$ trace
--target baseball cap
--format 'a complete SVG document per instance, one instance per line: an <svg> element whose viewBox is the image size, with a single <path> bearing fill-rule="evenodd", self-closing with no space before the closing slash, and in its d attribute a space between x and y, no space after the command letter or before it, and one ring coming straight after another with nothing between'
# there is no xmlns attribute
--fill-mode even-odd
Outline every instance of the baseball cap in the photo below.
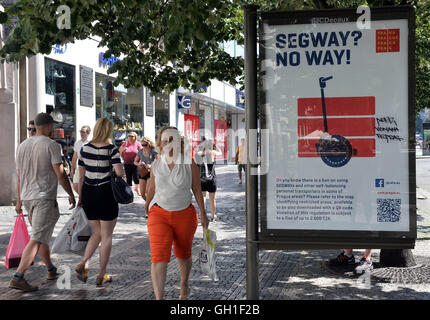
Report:
<svg viewBox="0 0 430 320"><path fill-rule="evenodd" d="M54 119L48 114L43 112L38 114L37 115L34 121L35 125L38 126L46 125L52 123L54 123Z"/></svg>

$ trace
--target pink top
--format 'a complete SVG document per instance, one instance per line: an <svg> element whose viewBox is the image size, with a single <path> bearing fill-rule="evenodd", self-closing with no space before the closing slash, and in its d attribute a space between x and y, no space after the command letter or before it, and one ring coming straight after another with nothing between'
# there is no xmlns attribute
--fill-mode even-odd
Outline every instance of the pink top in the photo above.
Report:
<svg viewBox="0 0 430 320"><path fill-rule="evenodd" d="M133 144L130 144L128 141L122 144L126 146L127 146L127 150L124 151L122 155L123 156L124 164L133 164L134 162L134 160L137 154L139 149L142 148L140 141L139 143L138 141Z"/></svg>

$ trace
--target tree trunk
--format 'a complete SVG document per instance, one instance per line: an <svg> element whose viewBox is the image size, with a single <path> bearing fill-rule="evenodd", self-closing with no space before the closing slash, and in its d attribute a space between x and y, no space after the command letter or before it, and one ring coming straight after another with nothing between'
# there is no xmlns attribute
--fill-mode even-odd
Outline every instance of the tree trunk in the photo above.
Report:
<svg viewBox="0 0 430 320"><path fill-rule="evenodd" d="M382 267L411 267L416 265L416 263L411 249L381 249L380 256L380 263Z"/></svg>

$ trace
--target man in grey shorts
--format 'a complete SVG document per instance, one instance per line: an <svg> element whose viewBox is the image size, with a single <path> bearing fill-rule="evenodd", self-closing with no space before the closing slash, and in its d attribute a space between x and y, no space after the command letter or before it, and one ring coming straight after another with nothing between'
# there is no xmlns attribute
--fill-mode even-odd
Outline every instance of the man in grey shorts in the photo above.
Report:
<svg viewBox="0 0 430 320"><path fill-rule="evenodd" d="M39 287L28 284L23 275L32 263L38 252L48 269L47 280L55 280L58 276L57 271L50 258L49 243L56 223L60 215L56 199L58 180L69 196L70 209L75 208L75 200L69 180L63 167L60 148L57 142L50 139L53 135L53 119L48 113L40 113L35 117L36 134L21 143L17 150L16 164L18 177L17 182L17 195L16 212L21 213L23 204L28 213L28 217L31 227L31 238L24 250L17 271L9 284L10 288L19 289L25 291L35 291Z"/></svg>

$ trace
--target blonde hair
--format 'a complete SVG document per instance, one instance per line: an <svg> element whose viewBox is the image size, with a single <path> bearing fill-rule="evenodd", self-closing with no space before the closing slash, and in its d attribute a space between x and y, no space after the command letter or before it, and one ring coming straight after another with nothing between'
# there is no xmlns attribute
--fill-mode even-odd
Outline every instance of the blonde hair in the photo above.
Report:
<svg viewBox="0 0 430 320"><path fill-rule="evenodd" d="M163 127L159 132L157 138L157 146L161 154L162 152L161 138L164 131L168 130L168 129L177 131L178 136L181 138L181 153L184 153L184 140L182 136L181 137L179 131L176 127L170 126L165 126L167 127Z"/></svg>
<svg viewBox="0 0 430 320"><path fill-rule="evenodd" d="M96 123L94 129L93 135L93 139L89 142L92 143L101 143L106 142L111 143L111 140L113 132L113 123L107 118L100 118Z"/></svg>
<svg viewBox="0 0 430 320"><path fill-rule="evenodd" d="M131 135L135 137L133 138L137 139L135 141L137 142L138 137L137 133L132 131L133 132L129 132L128 135Z"/></svg>
<svg viewBox="0 0 430 320"><path fill-rule="evenodd" d="M144 136L141 141L141 143L145 143L144 142L148 143L148 144L151 149L155 149L156 146L154 141L148 137L146 136Z"/></svg>

